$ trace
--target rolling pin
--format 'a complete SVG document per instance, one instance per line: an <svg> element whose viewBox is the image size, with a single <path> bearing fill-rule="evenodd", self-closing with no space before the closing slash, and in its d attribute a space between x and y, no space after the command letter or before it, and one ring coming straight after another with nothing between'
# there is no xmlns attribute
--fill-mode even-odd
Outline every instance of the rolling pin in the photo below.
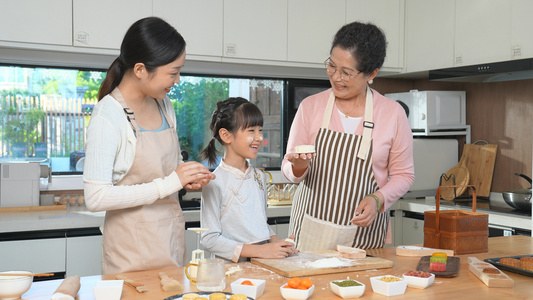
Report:
<svg viewBox="0 0 533 300"><path fill-rule="evenodd" d="M80 277L78 276L72 276L64 279L52 296L51 299L54 300L74 300L81 286L80 281Z"/></svg>

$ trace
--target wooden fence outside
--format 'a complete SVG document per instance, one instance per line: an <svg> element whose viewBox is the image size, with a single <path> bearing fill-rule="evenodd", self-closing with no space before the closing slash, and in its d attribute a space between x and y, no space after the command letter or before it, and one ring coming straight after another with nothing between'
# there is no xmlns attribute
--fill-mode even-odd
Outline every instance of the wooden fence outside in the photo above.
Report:
<svg viewBox="0 0 533 300"><path fill-rule="evenodd" d="M0 98L0 156L15 156L12 151L13 137L9 136L9 126L18 125L17 132L25 146L24 157L43 156L44 153L48 157L68 157L72 152L79 151L84 149L86 127L96 99L74 98L65 98L54 95L42 95L38 97L20 97L8 96ZM31 126L36 111L39 111L39 119L35 127ZM45 153L44 150L43 146L47 147Z"/></svg>

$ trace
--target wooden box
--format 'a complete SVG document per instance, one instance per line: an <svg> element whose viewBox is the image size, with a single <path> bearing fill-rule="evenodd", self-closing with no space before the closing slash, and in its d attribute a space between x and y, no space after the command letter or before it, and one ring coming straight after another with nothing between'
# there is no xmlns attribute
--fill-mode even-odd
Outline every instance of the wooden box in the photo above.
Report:
<svg viewBox="0 0 533 300"><path fill-rule="evenodd" d="M440 211L439 207L441 186L437 188L436 203L436 211L425 211L424 228L424 247L454 250L456 255L486 252L488 251L488 214L480 213L476 213L476 195L474 186L466 186L473 189L472 195L473 197L472 208L472 212L459 210L450 210ZM461 187L459 186L444 186L446 188L453 187Z"/></svg>

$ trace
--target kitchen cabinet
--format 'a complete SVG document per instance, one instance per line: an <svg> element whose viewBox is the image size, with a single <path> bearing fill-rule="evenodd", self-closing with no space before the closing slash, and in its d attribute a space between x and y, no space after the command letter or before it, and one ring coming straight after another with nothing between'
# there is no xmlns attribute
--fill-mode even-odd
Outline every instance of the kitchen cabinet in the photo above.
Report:
<svg viewBox="0 0 533 300"><path fill-rule="evenodd" d="M129 27L136 21L142 18L147 17L152 15L152 1L148 0L117 0L113 1L101 0L77 0L73 2L72 10L73 12L73 46L106 49L119 49L124 36Z"/></svg>
<svg viewBox="0 0 533 300"><path fill-rule="evenodd" d="M424 242L424 214L417 214L408 212L404 212L402 219L402 245L423 244Z"/></svg>
<svg viewBox="0 0 533 300"><path fill-rule="evenodd" d="M455 2L456 15L455 32L455 66L470 65L491 62L508 60L512 58L511 51L511 27L512 21L511 12L512 2L505 0L461 0Z"/></svg>
<svg viewBox="0 0 533 300"><path fill-rule="evenodd" d="M404 46L404 0L397 1L377 0L372 1L352 0L346 0L346 22L349 23L354 21L371 22L383 30L387 40L387 53L383 67L385 69L390 69L394 70L403 68Z"/></svg>
<svg viewBox="0 0 533 300"><path fill-rule="evenodd" d="M52 238L50 239L34 239L28 240L6 241L0 242L0 266L3 271L12 270L27 270L36 273L48 273L65 272L66 268L66 254L65 252L66 242L65 238Z"/></svg>
<svg viewBox="0 0 533 300"><path fill-rule="evenodd" d="M406 72L416 72L442 68L452 67L454 63L455 16L455 1L427 0L406 0L405 5L405 66Z"/></svg>
<svg viewBox="0 0 533 300"><path fill-rule="evenodd" d="M36 0L21 1L17 0L3 0L1 3L2 16L0 19L0 41L19 42L41 44L66 45L72 45L72 0L50 0L46 1Z"/></svg>
<svg viewBox="0 0 533 300"><path fill-rule="evenodd" d="M76 275L83 276L97 275L102 274L102 238L101 234L96 236L70 237L66 237L66 276L72 276Z"/></svg>
<svg viewBox="0 0 533 300"><path fill-rule="evenodd" d="M255 0L224 0L223 40L224 44L223 58L233 58L263 60L272 61L287 61L287 0L273 0L269 1Z"/></svg>
<svg viewBox="0 0 533 300"><path fill-rule="evenodd" d="M533 57L533 40L531 37L531 28L533 28L533 18L531 18L531 13L533 10L533 2L529 0L512 0L512 14L511 20L512 28L511 27L512 36L511 34L512 58L528 58Z"/></svg>
<svg viewBox="0 0 533 300"><path fill-rule="evenodd" d="M315 0L311 1L307 0L289 0L288 5L288 60L292 62L317 63L322 64L329 56L332 41L335 34L345 23L345 0L337 0L325 1Z"/></svg>
<svg viewBox="0 0 533 300"><path fill-rule="evenodd" d="M223 33L223 1L215 0L153 0L153 15L161 18L165 20L175 27L184 38L187 44L187 55L197 55L222 57Z"/></svg>

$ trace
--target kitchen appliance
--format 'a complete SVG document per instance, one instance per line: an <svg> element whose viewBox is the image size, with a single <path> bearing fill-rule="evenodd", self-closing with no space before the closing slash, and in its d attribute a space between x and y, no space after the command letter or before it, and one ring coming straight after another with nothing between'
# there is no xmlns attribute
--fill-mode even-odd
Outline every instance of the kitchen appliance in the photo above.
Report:
<svg viewBox="0 0 533 300"><path fill-rule="evenodd" d="M414 182L409 190L402 198L410 199L436 195L436 190L439 185L441 175L458 163L458 143L457 139L429 138L423 138L415 137L413 141L413 153L415 173L415 178Z"/></svg>
<svg viewBox="0 0 533 300"><path fill-rule="evenodd" d="M0 163L0 207L11 207L34 206L39 206L40 184L41 167L40 162L26 161L18 161L16 162L4 162Z"/></svg>
<svg viewBox="0 0 533 300"><path fill-rule="evenodd" d="M412 90L408 92L384 94L385 96L396 101L402 105L408 114L408 118L413 135L429 136L430 135L453 135L466 134L470 137L470 125L466 125L466 91L424 91Z"/></svg>
<svg viewBox="0 0 533 300"><path fill-rule="evenodd" d="M518 80L533 79L533 58L529 58L525 59L519 59L507 61L487 63L475 65L464 66L432 70L429 71L429 80L457 82L497 82Z"/></svg>

